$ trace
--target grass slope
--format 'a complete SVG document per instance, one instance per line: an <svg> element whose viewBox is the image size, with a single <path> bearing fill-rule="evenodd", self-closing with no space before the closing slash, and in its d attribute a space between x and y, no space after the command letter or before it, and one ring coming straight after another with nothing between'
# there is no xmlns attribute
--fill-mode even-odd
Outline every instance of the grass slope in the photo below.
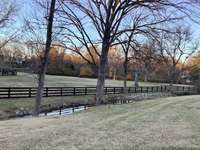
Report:
<svg viewBox="0 0 200 150"><path fill-rule="evenodd" d="M17 110L21 108L27 108L30 110L34 108L35 100L35 98L25 98L17 99L19 98L15 98L11 99L0 99L0 120L8 118L11 116L14 116ZM54 105L58 105L58 106L63 104L64 105L69 105L73 103L85 103L89 104L94 103L94 96L90 95L86 96L75 96L57 97L44 97L42 100L42 104L40 105L46 105L50 104Z"/></svg>
<svg viewBox="0 0 200 150"><path fill-rule="evenodd" d="M153 100L138 102L130 104L106 106L95 107L83 112L77 113L66 117L56 118L30 118L5 121L0 121L0 150L49 150L80 150L152 150L187 150L200 149L200 96L187 96L183 97L178 97L164 98Z"/></svg>
<svg viewBox="0 0 200 150"><path fill-rule="evenodd" d="M46 86L70 86L68 87L75 86L96 86L97 81L96 79L84 78L74 77L64 76L60 76L46 75ZM19 73L19 75L17 76L0 76L0 87L11 87L36 86L37 84L37 76L32 74ZM123 81L117 80L108 80L110 79L106 80L106 86L123 86ZM141 86L148 85L161 85L158 83L147 83L141 82L140 84ZM132 81L128 81L128 86L133 86L134 83Z"/></svg>

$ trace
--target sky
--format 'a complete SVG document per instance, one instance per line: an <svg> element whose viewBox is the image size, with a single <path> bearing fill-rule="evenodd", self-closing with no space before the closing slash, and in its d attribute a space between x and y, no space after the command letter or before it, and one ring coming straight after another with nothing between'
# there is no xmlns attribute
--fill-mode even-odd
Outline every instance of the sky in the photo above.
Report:
<svg viewBox="0 0 200 150"><path fill-rule="evenodd" d="M37 11L37 7L36 9L35 6L33 2L33 0L15 0L15 1L17 5L17 17L15 18L17 26L21 26L24 22L24 18L26 18L26 17L31 15L33 13L31 12Z"/></svg>
<svg viewBox="0 0 200 150"><path fill-rule="evenodd" d="M15 17L15 25L18 29L19 28L24 24L24 18L31 16L33 13L33 12L37 11L35 12L39 11L38 8L35 7L34 0L13 0L16 2L17 6L17 17ZM197 24L189 20L188 20L183 23L187 26L190 26L192 30L193 36L193 38L200 41L199 38L200 40L200 24Z"/></svg>
<svg viewBox="0 0 200 150"><path fill-rule="evenodd" d="M24 19L25 17L30 15L33 10L31 9L32 1L33 0L13 0L16 5L16 11L13 16L11 20L9 25L2 29L1 28L1 32L0 35L3 36L3 34L8 34L10 31L11 33L12 35L12 32L16 32L14 30L20 29L23 25L24 23ZM37 10L34 8L33 6L34 10ZM8 0L4 0L6 1Z"/></svg>

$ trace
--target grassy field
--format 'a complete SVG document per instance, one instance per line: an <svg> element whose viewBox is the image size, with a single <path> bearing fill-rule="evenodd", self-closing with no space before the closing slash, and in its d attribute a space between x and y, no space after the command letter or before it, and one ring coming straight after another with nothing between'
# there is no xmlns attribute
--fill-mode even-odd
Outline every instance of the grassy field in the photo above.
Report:
<svg viewBox="0 0 200 150"><path fill-rule="evenodd" d="M47 75L46 77L46 81L45 85L48 86L71 86L96 86L97 81L96 79L82 78L77 77L59 76ZM37 76L33 74L18 73L20 74L17 76L0 76L0 87L15 87L32 86L36 86L37 84ZM117 80L108 80L110 79L106 80L106 86L123 86L123 81ZM148 85L161 85L158 83L147 83L141 82L140 84L141 86ZM128 86L133 86L134 82L130 81L128 81Z"/></svg>
<svg viewBox="0 0 200 150"><path fill-rule="evenodd" d="M3 121L0 122L0 150L66 150L128 150L200 150L200 96L186 96L184 97L174 97L143 101L130 104L94 107L89 109L89 110L64 117L52 118L45 117L37 118L28 118Z"/></svg>

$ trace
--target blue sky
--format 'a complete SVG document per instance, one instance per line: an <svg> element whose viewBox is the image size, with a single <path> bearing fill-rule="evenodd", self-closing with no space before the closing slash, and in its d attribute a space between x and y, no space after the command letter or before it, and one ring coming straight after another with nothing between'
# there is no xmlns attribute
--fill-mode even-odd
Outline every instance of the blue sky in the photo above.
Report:
<svg viewBox="0 0 200 150"><path fill-rule="evenodd" d="M16 2L18 6L17 7L18 11L17 13L17 17L15 18L16 26L19 27L24 24L23 23L24 18L31 16L33 13L33 12L38 10L35 6L34 1L32 0L15 0L15 2ZM200 38L200 24L196 24L193 22L189 20L188 20L183 23L187 26L190 26L192 30L193 34L193 38L197 40L199 40Z"/></svg>
<svg viewBox="0 0 200 150"><path fill-rule="evenodd" d="M32 0L16 0L17 6L17 16L16 21L17 25L22 25L23 23L24 17L30 16L32 13L33 12L36 10L37 10L34 6L34 4Z"/></svg>

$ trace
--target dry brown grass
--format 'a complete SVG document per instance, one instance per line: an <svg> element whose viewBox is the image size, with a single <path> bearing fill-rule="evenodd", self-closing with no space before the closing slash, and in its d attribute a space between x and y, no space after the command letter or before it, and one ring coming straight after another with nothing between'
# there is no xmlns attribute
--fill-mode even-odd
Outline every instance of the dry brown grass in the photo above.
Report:
<svg viewBox="0 0 200 150"><path fill-rule="evenodd" d="M84 78L65 76L47 75L46 74L45 81L45 86L63 86L67 87L78 86L96 86L97 80L97 79L88 78ZM19 73L19 75L15 76L0 76L0 86L3 87L16 87L33 86L37 86L37 76L34 74ZM123 81L121 80L113 80L107 79L105 83L106 86L123 86ZM141 87L142 86L146 86L161 85L161 83L140 82ZM128 86L133 86L133 81L128 81Z"/></svg>
<svg viewBox="0 0 200 150"><path fill-rule="evenodd" d="M35 102L35 98L14 98L10 99L0 99L0 120L10 118L8 117L15 116L16 111L21 108L26 108L30 110L32 110L34 106ZM73 103L79 103L83 104L85 103L89 104L94 103L94 96L92 95L88 95L84 96L76 96L56 97L44 97L42 100L42 105L50 105L48 104L57 105L69 105Z"/></svg>
<svg viewBox="0 0 200 150"><path fill-rule="evenodd" d="M18 119L0 122L0 150L137 150L176 150L174 149L185 150L200 149L200 96L187 97L161 98L161 99L138 102L130 104L106 106L95 107L83 112L77 113L66 117L52 118L34 118Z"/></svg>

